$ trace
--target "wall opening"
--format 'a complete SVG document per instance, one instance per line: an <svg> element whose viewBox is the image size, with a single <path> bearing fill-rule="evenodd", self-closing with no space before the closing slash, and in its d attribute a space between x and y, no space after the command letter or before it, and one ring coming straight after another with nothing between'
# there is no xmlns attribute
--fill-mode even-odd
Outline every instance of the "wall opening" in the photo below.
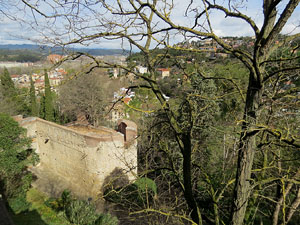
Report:
<svg viewBox="0 0 300 225"><path fill-rule="evenodd" d="M126 129L127 125L123 122L121 122L118 126L118 132L122 133L124 136L124 140L126 143Z"/></svg>

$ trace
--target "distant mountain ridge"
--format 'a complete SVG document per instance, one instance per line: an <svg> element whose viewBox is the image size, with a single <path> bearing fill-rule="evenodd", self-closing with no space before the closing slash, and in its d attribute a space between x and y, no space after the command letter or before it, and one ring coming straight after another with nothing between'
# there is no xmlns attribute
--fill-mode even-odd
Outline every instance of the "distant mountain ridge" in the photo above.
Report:
<svg viewBox="0 0 300 225"><path fill-rule="evenodd" d="M4 45L0 45L0 49L12 50L27 50L41 53L45 55L50 54L64 54L72 52L82 52L90 54L94 56L115 55L128 55L129 51L121 49L112 49L92 48L68 48L64 49L60 47L52 47L44 45L23 44L6 44Z"/></svg>

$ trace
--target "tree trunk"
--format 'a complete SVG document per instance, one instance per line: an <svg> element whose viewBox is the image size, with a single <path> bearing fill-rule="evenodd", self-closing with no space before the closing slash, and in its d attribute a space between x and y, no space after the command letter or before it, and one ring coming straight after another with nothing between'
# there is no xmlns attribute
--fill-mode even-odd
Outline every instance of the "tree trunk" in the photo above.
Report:
<svg viewBox="0 0 300 225"><path fill-rule="evenodd" d="M293 186L293 182L289 182L285 189L284 193L281 194L280 198L279 198L274 211L273 213L272 222L273 225L278 225L279 223L279 216L280 210L284 200L289 193ZM287 217L286 222L287 224L291 218L296 210L300 203L300 189L298 189L298 192L296 197L293 202ZM298 169L293 179L297 179L299 177L300 173L300 169ZM282 192L281 189L280 192Z"/></svg>
<svg viewBox="0 0 300 225"><path fill-rule="evenodd" d="M196 202L193 195L192 185L191 166L191 139L190 134L183 134L182 137L182 141L184 145L183 158L183 170L184 190L184 196L188 205L191 210L191 217L194 222L200 225L202 225L202 219Z"/></svg>
<svg viewBox="0 0 300 225"><path fill-rule="evenodd" d="M273 225L278 225L279 217L280 210L284 200L286 196L287 196L293 185L293 183L289 183L285 189L285 193L282 193L282 194L276 205L273 215L272 222Z"/></svg>
<svg viewBox="0 0 300 225"><path fill-rule="evenodd" d="M287 225L296 211L300 204L300 187L297 192L297 195L294 200L291 206L286 220L286 223Z"/></svg>
<svg viewBox="0 0 300 225"><path fill-rule="evenodd" d="M239 144L236 178L234 192L234 198L232 203L231 220L231 225L242 225L244 220L247 207L251 192L250 185L251 172L253 163L253 159L255 154L255 134L257 133L254 129L256 124L258 113L258 109L260 104L261 98L262 87L258 81L257 81L252 73L250 75L247 93L246 103L244 111L244 120L242 125L242 129Z"/></svg>

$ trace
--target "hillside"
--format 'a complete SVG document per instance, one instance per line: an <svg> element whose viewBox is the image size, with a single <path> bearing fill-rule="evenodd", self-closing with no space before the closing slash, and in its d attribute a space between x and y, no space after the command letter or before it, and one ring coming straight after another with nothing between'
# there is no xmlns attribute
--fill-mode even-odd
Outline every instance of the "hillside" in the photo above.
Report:
<svg viewBox="0 0 300 225"><path fill-rule="evenodd" d="M38 61L42 59L46 56L53 53L58 54L66 54L72 52L81 52L88 53L94 56L115 55L127 55L128 51L120 49L111 49L89 48L82 48L64 49L60 47L41 46L37 45L25 44L20 45L0 45L0 61L6 61L29 62L34 62Z"/></svg>

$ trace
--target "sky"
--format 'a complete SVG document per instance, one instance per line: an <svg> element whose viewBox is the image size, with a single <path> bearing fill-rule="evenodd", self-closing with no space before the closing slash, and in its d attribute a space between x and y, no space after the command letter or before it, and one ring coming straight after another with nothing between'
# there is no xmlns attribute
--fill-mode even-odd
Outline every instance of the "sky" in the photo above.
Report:
<svg viewBox="0 0 300 225"><path fill-rule="evenodd" d="M17 2L19 7L23 8L19 0L14 0L6 1L0 0L0 40L0 44L22 44L35 43L28 39L32 39L41 40L41 35L37 32L24 25L19 23L4 15L1 9L5 9L2 4L6 4L6 9L10 8L8 2ZM253 36L254 34L246 23L240 20L231 18L225 18L223 13L215 13L210 15L214 32L220 36ZM237 2L242 2L246 7L241 8L241 11L251 17L260 28L262 25L262 0L231 0ZM174 0L175 4L174 8L169 17L178 24L182 24L186 26L191 26L193 20L184 16L184 10L181 10L187 7L190 1L188 0ZM300 7L298 6L281 33L288 34L300 33ZM97 44L93 43L89 47L108 48L120 48L120 41L101 40L101 42ZM14 11L12 15L22 19L26 17L26 21L32 20L32 15L29 10L25 16L21 10L19 11ZM177 34L172 39L173 42L178 42L182 39ZM57 29L61 28L59 21L56 21ZM46 28L40 28L37 30L47 32ZM91 20L88 25L94 25ZM220 0L217 2L227 2L224 0ZM125 44L125 48L129 48L129 46ZM283 0L283 4L288 1ZM279 6L279 11L283 7ZM83 9L80 13L84 13ZM46 7L44 12L47 12ZM85 15L87 18L88 14ZM38 16L36 19L39 20Z"/></svg>

